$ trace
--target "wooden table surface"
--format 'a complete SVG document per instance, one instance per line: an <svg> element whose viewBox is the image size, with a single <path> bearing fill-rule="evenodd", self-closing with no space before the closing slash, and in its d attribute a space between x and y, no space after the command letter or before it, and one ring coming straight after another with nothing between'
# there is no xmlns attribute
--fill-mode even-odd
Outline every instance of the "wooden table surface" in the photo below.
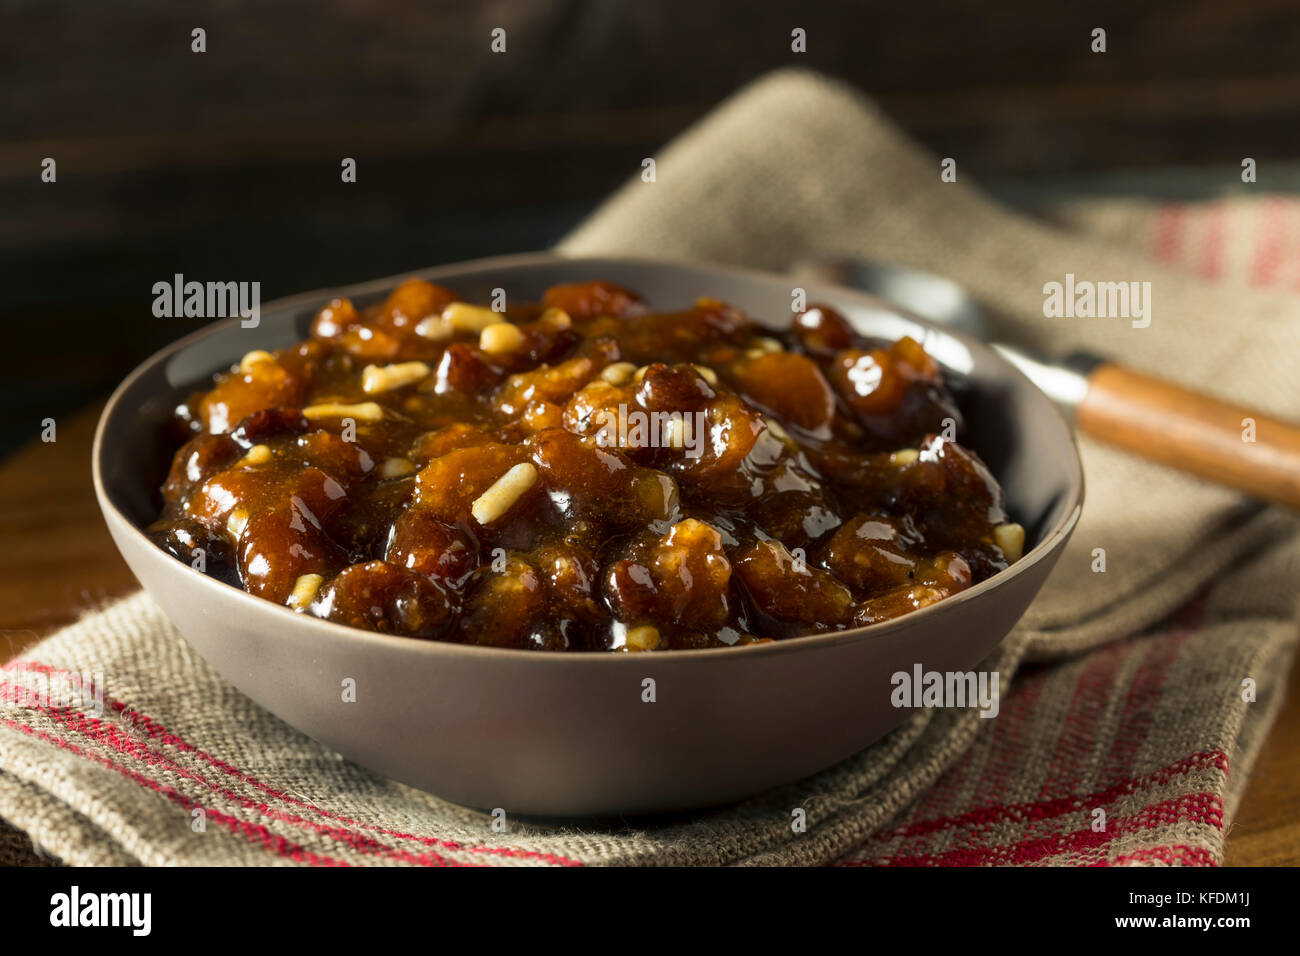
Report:
<svg viewBox="0 0 1300 956"><path fill-rule="evenodd" d="M111 598L136 588L135 580L119 556L101 519L90 482L90 450L98 406L59 422L56 443L31 443L0 465L0 583L0 660L10 659L53 630ZM1229 865L1300 865L1300 731L1300 667L1293 667L1283 708L1259 756L1229 836L1225 861Z"/></svg>

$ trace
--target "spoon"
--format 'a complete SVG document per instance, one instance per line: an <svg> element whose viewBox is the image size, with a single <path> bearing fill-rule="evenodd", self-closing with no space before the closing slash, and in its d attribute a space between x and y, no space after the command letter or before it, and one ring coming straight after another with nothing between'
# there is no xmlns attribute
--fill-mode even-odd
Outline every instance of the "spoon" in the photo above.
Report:
<svg viewBox="0 0 1300 956"><path fill-rule="evenodd" d="M1060 358L1040 356L1016 344L990 342L991 346L1021 371L1066 412L1081 433L1134 454L1244 492L1257 498L1300 509L1300 427L1183 387L1090 353L1074 353ZM859 260L805 262L794 269L796 274L866 291L906 308L917 315L988 342L992 331L982 309L964 288L947 278L907 267Z"/></svg>

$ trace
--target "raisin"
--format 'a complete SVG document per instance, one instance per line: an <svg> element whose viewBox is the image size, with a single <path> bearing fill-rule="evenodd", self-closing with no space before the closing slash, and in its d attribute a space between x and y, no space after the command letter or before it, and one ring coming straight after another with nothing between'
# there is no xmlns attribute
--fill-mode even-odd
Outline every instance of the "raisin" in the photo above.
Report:
<svg viewBox="0 0 1300 956"><path fill-rule="evenodd" d="M661 614L684 627L713 630L721 626L729 614L731 565L723 550L720 532L703 522L695 519L688 519L673 526L654 551L651 567L659 592L658 606Z"/></svg>
<svg viewBox="0 0 1300 956"><path fill-rule="evenodd" d="M825 557L826 566L840 579L856 589L864 591L878 591L906 583L914 578L916 563L908 552L918 539L900 520L890 517L861 514L840 527L828 542Z"/></svg>
<svg viewBox="0 0 1300 956"><path fill-rule="evenodd" d="M243 529L236 549L239 575L245 589L251 593L281 604L286 602L299 577L307 574L332 575L347 563L347 554L325 532L317 518L304 507L291 506L256 513L249 518Z"/></svg>
<svg viewBox="0 0 1300 956"><path fill-rule="evenodd" d="M865 626L893 619L938 602L950 594L944 589L927 586L904 586L859 603L853 609L853 622L855 626Z"/></svg>
<svg viewBox="0 0 1300 956"><path fill-rule="evenodd" d="M566 516L603 519L615 525L640 521L641 511L632 477L634 466L616 449L599 447L593 438L584 438L562 428L550 428L534 436L528 443L543 484Z"/></svg>
<svg viewBox="0 0 1300 956"><path fill-rule="evenodd" d="M169 554L190 566L231 584L239 584L239 575L235 566L234 553L229 541L226 537L214 534L199 522L191 519L181 518L174 522L151 528L148 535L156 544Z"/></svg>
<svg viewBox="0 0 1300 956"><path fill-rule="evenodd" d="M476 576L478 583L469 594L463 620L463 634L468 642L481 645L525 649L533 646L532 637L538 621L545 617L545 595L541 576L535 567L516 557L511 557L503 571L497 572L487 567L482 568Z"/></svg>
<svg viewBox="0 0 1300 956"><path fill-rule="evenodd" d="M162 489L163 500L169 506L173 506L190 497L203 482L242 456L244 450L227 435L200 434L191 439L177 451Z"/></svg>
<svg viewBox="0 0 1300 956"><path fill-rule="evenodd" d="M421 279L408 279L397 286L379 308L375 318L377 322L395 329L413 328L423 318L440 313L448 305L457 300L454 293L445 288Z"/></svg>
<svg viewBox="0 0 1300 956"><path fill-rule="evenodd" d="M829 365L829 379L841 398L853 412L858 422L873 435L901 447L913 446L923 435L933 432L958 431L963 427L961 413L943 381L936 363L915 340L905 336L887 349L846 349L836 354Z"/></svg>
<svg viewBox="0 0 1300 956"><path fill-rule="evenodd" d="M317 430L298 436L296 444L305 461L326 471L356 477L367 474L375 468L375 462L370 453L357 442L350 442L331 432L323 430Z"/></svg>
<svg viewBox="0 0 1300 956"><path fill-rule="evenodd" d="M198 413L208 432L216 434L229 431L245 418L269 408L300 406L307 384L301 377L293 375L275 361L260 361L249 366L247 370L229 373L221 378L215 388L204 396L199 403Z"/></svg>
<svg viewBox="0 0 1300 956"><path fill-rule="evenodd" d="M401 634L424 639L435 639L443 635L454 617L454 606L448 594L428 577L384 561L372 561L348 567L331 580L318 594L311 607L312 613L335 622L387 634Z"/></svg>
<svg viewBox="0 0 1300 956"><path fill-rule="evenodd" d="M230 434L232 439L245 449L280 437L301 435L311 427L298 408L276 407L258 410L243 419Z"/></svg>
<svg viewBox="0 0 1300 956"><path fill-rule="evenodd" d="M669 365L658 363L648 366L636 393L636 400L648 411L682 412L700 410L716 396L716 392L694 367L687 365Z"/></svg>
<svg viewBox="0 0 1300 956"><path fill-rule="evenodd" d="M492 443L457 449L431 461L416 476L415 503L438 518L451 523L465 523L471 521L470 509L473 502L511 468L525 459L526 451L519 446Z"/></svg>
<svg viewBox="0 0 1300 956"><path fill-rule="evenodd" d="M422 434L411 443L407 458L422 465L457 449L478 446L492 443L492 438L480 428L464 423L455 423L442 429Z"/></svg>
<svg viewBox="0 0 1300 956"><path fill-rule="evenodd" d="M498 374L483 359L477 350L463 343L454 343L446 348L436 369L434 377L436 393L441 395L452 392L472 394L485 388L496 380Z"/></svg>
<svg viewBox="0 0 1300 956"><path fill-rule="evenodd" d="M836 310L824 305L816 305L796 316L793 322L793 332L805 351L818 359L830 358L837 352L850 348L854 343L855 337L848 322Z"/></svg>
<svg viewBox="0 0 1300 956"><path fill-rule="evenodd" d="M642 314L645 310L645 304L635 293L609 282L592 281L588 282L559 285L547 289L543 297L543 305L562 309L576 320L593 318L604 315L618 317Z"/></svg>
<svg viewBox="0 0 1300 956"><path fill-rule="evenodd" d="M473 541L461 530L437 518L425 509L411 508L404 512L394 523L385 559L392 563L415 571L428 577L439 579L448 586L458 587L478 565L478 553Z"/></svg>
<svg viewBox="0 0 1300 956"><path fill-rule="evenodd" d="M835 412L835 395L818 366L808 357L787 352L773 352L741 361L732 366L732 377L740 391L751 400L772 411L782 418L810 431L815 431L828 426Z"/></svg>
<svg viewBox="0 0 1300 956"><path fill-rule="evenodd" d="M844 619L852 600L851 592L829 572L808 566L803 556L797 558L778 541L762 541L737 553L735 561L736 572L757 606L765 613L779 619L814 625L825 628L839 626Z"/></svg>

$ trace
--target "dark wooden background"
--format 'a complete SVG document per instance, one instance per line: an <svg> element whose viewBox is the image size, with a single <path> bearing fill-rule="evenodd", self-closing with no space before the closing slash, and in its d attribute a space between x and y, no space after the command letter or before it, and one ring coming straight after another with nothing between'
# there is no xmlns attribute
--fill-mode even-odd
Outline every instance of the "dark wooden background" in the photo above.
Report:
<svg viewBox="0 0 1300 956"><path fill-rule="evenodd" d="M67 413L108 390L137 359L188 329L183 321L151 317L152 283L180 271L197 278L259 279L264 298L472 256L540 247L554 241L656 148L745 81L776 66L799 63L847 78L874 96L916 136L993 185L1028 184L1059 190L1106 170L1237 165L1244 154L1266 162L1300 155L1300 6L1279 0L1047 4L1015 0L986 5L950 0L911 3L550 0L467 2L308 0L121 0L111 3L5 0L0 57L0 310L5 337L0 378L0 455L37 433L41 417ZM358 184L339 183L342 156L359 160ZM1108 31L1108 53L1092 54L1089 31L1099 25ZM492 54L488 34L497 25L507 30L508 53ZM58 160L58 184L39 182L40 160ZM807 30L808 54L790 53L790 30ZM207 30L208 53L190 53L190 30Z"/></svg>

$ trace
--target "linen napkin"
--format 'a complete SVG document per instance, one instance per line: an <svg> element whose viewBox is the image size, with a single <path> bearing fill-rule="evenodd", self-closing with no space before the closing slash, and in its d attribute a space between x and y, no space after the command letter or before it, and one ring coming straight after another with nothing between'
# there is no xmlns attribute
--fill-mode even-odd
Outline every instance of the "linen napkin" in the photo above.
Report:
<svg viewBox="0 0 1300 956"><path fill-rule="evenodd" d="M503 833L487 818L353 766L246 700L191 651L153 603L137 593L32 647L0 675L0 837L0 860L27 850L70 863L358 865L809 864L889 865L1216 864L1254 756L1277 711L1297 634L1300 539L1293 516L1083 440L1088 496L1081 525L1039 600L982 668L1000 672L1002 711L991 721L967 710L921 710L877 744L823 773L727 809L610 829L511 822ZM940 161L912 144L864 98L812 73L785 71L745 88L656 156L656 180L633 179L560 246L568 253L630 253L782 270L807 257L847 255L898 262L946 274L973 290L1008 332L1057 352L1083 346L1278 415L1300 408L1299 350L1300 204L1275 197L1198 204L1072 203L1036 219L999 207L965 180L942 181ZM1117 320L1043 318L1043 285L1069 274L1094 281L1150 281L1152 322L1145 329ZM102 674L102 697L72 694L83 674ZM79 706L26 694L34 684L62 691ZM792 830L790 808L805 808L807 831Z"/></svg>

